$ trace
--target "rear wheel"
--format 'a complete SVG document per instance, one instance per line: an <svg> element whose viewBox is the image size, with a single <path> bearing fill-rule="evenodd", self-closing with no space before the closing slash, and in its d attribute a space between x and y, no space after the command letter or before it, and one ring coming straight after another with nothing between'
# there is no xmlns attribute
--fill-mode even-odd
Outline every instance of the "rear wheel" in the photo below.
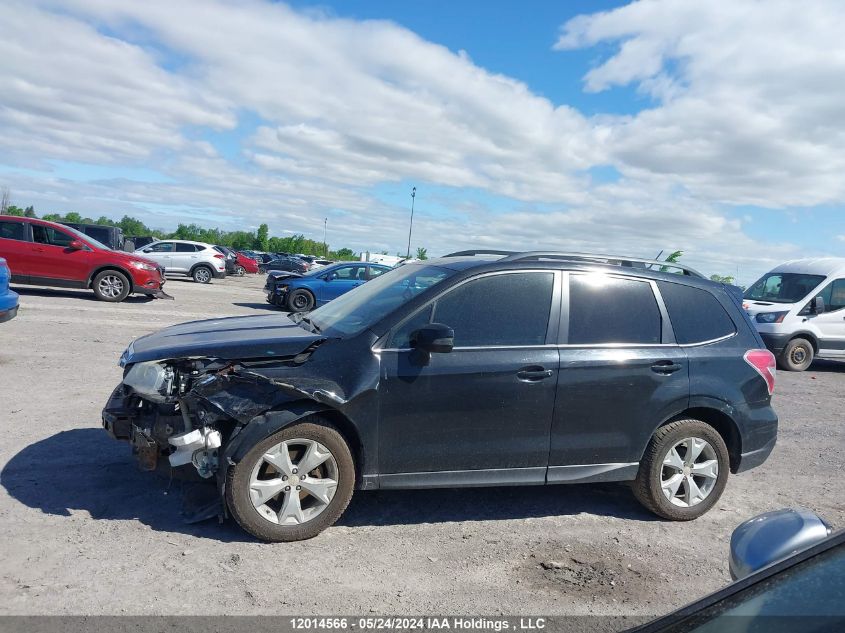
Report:
<svg viewBox="0 0 845 633"><path fill-rule="evenodd" d="M235 274L238 276L243 276L247 273L244 267L238 264L235 268Z"/></svg>
<svg viewBox="0 0 845 633"><path fill-rule="evenodd" d="M193 280L198 283L206 284L210 282L213 276L211 269L206 266L198 266L193 270L192 275Z"/></svg>
<svg viewBox="0 0 845 633"><path fill-rule="evenodd" d="M695 519L707 512L718 500L726 485L730 467L728 450L722 437L713 427L699 420L687 419L673 422L662 427L654 434L646 450L633 486L634 495L650 511L666 519L682 521Z"/></svg>
<svg viewBox="0 0 845 633"><path fill-rule="evenodd" d="M314 308L315 298L309 291L302 289L296 289L287 296L287 306L290 311L297 312L307 312Z"/></svg>
<svg viewBox="0 0 845 633"><path fill-rule="evenodd" d="M814 349L811 342L802 338L795 338L788 342L778 358L778 364L780 368L789 371L804 371L809 368L814 358Z"/></svg>
<svg viewBox="0 0 845 633"><path fill-rule="evenodd" d="M92 288L96 297L101 300L111 302L119 302L125 299L129 294L131 290L131 285L129 279L121 272L114 270L107 270L97 274L93 281Z"/></svg>
<svg viewBox="0 0 845 633"><path fill-rule="evenodd" d="M264 274L268 271L267 270L265 266L259 266L258 270L260 274Z"/></svg>
<svg viewBox="0 0 845 633"><path fill-rule="evenodd" d="M282 542L312 538L331 525L341 516L352 497L355 479L354 463L349 449L342 435L334 427L318 418L311 421L295 424L276 433L255 445L228 473L226 491L226 502L236 520L247 532L265 541Z"/></svg>

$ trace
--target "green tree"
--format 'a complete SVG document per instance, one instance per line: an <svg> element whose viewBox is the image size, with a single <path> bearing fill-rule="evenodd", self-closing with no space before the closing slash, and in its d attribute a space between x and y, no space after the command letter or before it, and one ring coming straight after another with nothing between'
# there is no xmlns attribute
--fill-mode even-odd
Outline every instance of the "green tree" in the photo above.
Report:
<svg viewBox="0 0 845 633"><path fill-rule="evenodd" d="M24 216L25 212L24 210L14 205L11 205L6 208L5 213L7 215L20 217Z"/></svg>
<svg viewBox="0 0 845 633"><path fill-rule="evenodd" d="M418 247L416 250L416 258L420 260L424 260L428 259L427 253L427 249L423 247Z"/></svg>
<svg viewBox="0 0 845 633"><path fill-rule="evenodd" d="M31 205L25 208L24 215L25 217L34 218L38 217L37 216L35 212L34 207Z"/></svg>
<svg viewBox="0 0 845 633"><path fill-rule="evenodd" d="M266 223L262 223L259 227L257 231L254 246L255 249L261 251L268 251L268 244L269 228Z"/></svg>
<svg viewBox="0 0 845 633"><path fill-rule="evenodd" d="M74 212L68 212L64 217L64 221L74 223L83 223L83 218L80 213Z"/></svg>
<svg viewBox="0 0 845 633"><path fill-rule="evenodd" d="M357 258L355 252L351 249L344 247L334 252L333 256L335 259L343 261L348 260L353 260Z"/></svg>
<svg viewBox="0 0 845 633"><path fill-rule="evenodd" d="M732 285L735 283L735 278L732 276L723 276L716 274L710 275L710 280L721 283Z"/></svg>

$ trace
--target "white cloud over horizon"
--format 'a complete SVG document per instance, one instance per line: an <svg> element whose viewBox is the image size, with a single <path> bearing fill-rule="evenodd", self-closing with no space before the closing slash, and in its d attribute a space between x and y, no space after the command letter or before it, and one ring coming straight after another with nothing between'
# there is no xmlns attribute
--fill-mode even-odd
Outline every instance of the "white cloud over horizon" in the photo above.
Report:
<svg viewBox="0 0 845 633"><path fill-rule="evenodd" d="M488 71L469 59L389 21L354 21L255 0L240 3L149 0L143 3L76 0L59 2L7 2L0 5L0 79L5 88L0 110L0 178L22 202L93 215L132 213L156 227L208 217L225 229L252 227L265 220L277 234L289 228L321 236L323 216L332 215L333 245L376 250L400 250L407 236L407 209L384 201L380 186L413 181L421 190L414 242L438 253L471 246L548 247L653 255L662 248L687 250L692 264L731 275L737 265L755 274L772 262L799 254L800 247L782 239L759 244L746 233L748 221L732 211L739 206L785 209L845 203L844 108L845 50L835 36L845 8L837 3L641 1L609 12L577 17L563 25L555 49L612 48L584 77L585 91L600 91L634 85L652 104L634 115L587 115L566 104L555 104L519 80ZM134 178L75 180L55 175L55 161L153 170L164 177L154 182ZM426 188L453 191L451 213L427 213L424 201ZM460 204L461 192L483 195L495 208ZM621 178L607 182L590 174L611 166ZM227 147L213 141L225 134Z"/></svg>

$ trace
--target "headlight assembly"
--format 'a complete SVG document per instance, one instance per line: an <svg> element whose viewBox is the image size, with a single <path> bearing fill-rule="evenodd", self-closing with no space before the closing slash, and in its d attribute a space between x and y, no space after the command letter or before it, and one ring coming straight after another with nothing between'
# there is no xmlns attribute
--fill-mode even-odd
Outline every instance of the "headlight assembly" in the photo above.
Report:
<svg viewBox="0 0 845 633"><path fill-rule="evenodd" d="M123 383L137 393L154 401L164 401L171 394L174 380L174 373L172 367L156 362L141 362L133 365L128 371L123 379Z"/></svg>
<svg viewBox="0 0 845 633"><path fill-rule="evenodd" d="M779 312L774 312L758 313L755 318L758 323L765 323L769 324L776 323L781 323L786 315L788 314L788 311L783 311Z"/></svg>

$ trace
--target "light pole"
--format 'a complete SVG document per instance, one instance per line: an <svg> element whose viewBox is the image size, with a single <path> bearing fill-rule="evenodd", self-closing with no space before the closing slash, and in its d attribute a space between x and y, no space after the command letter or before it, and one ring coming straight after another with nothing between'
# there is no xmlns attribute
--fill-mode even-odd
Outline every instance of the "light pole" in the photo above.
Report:
<svg viewBox="0 0 845 633"><path fill-rule="evenodd" d="M328 258L327 235L327 218L328 217L324 218L324 246L325 256L327 260Z"/></svg>
<svg viewBox="0 0 845 633"><path fill-rule="evenodd" d="M406 259L410 259L410 251L411 239L413 223L414 207L416 187L414 186L412 189L411 196L412 200L410 221L408 242L408 246L407 250Z"/></svg>

